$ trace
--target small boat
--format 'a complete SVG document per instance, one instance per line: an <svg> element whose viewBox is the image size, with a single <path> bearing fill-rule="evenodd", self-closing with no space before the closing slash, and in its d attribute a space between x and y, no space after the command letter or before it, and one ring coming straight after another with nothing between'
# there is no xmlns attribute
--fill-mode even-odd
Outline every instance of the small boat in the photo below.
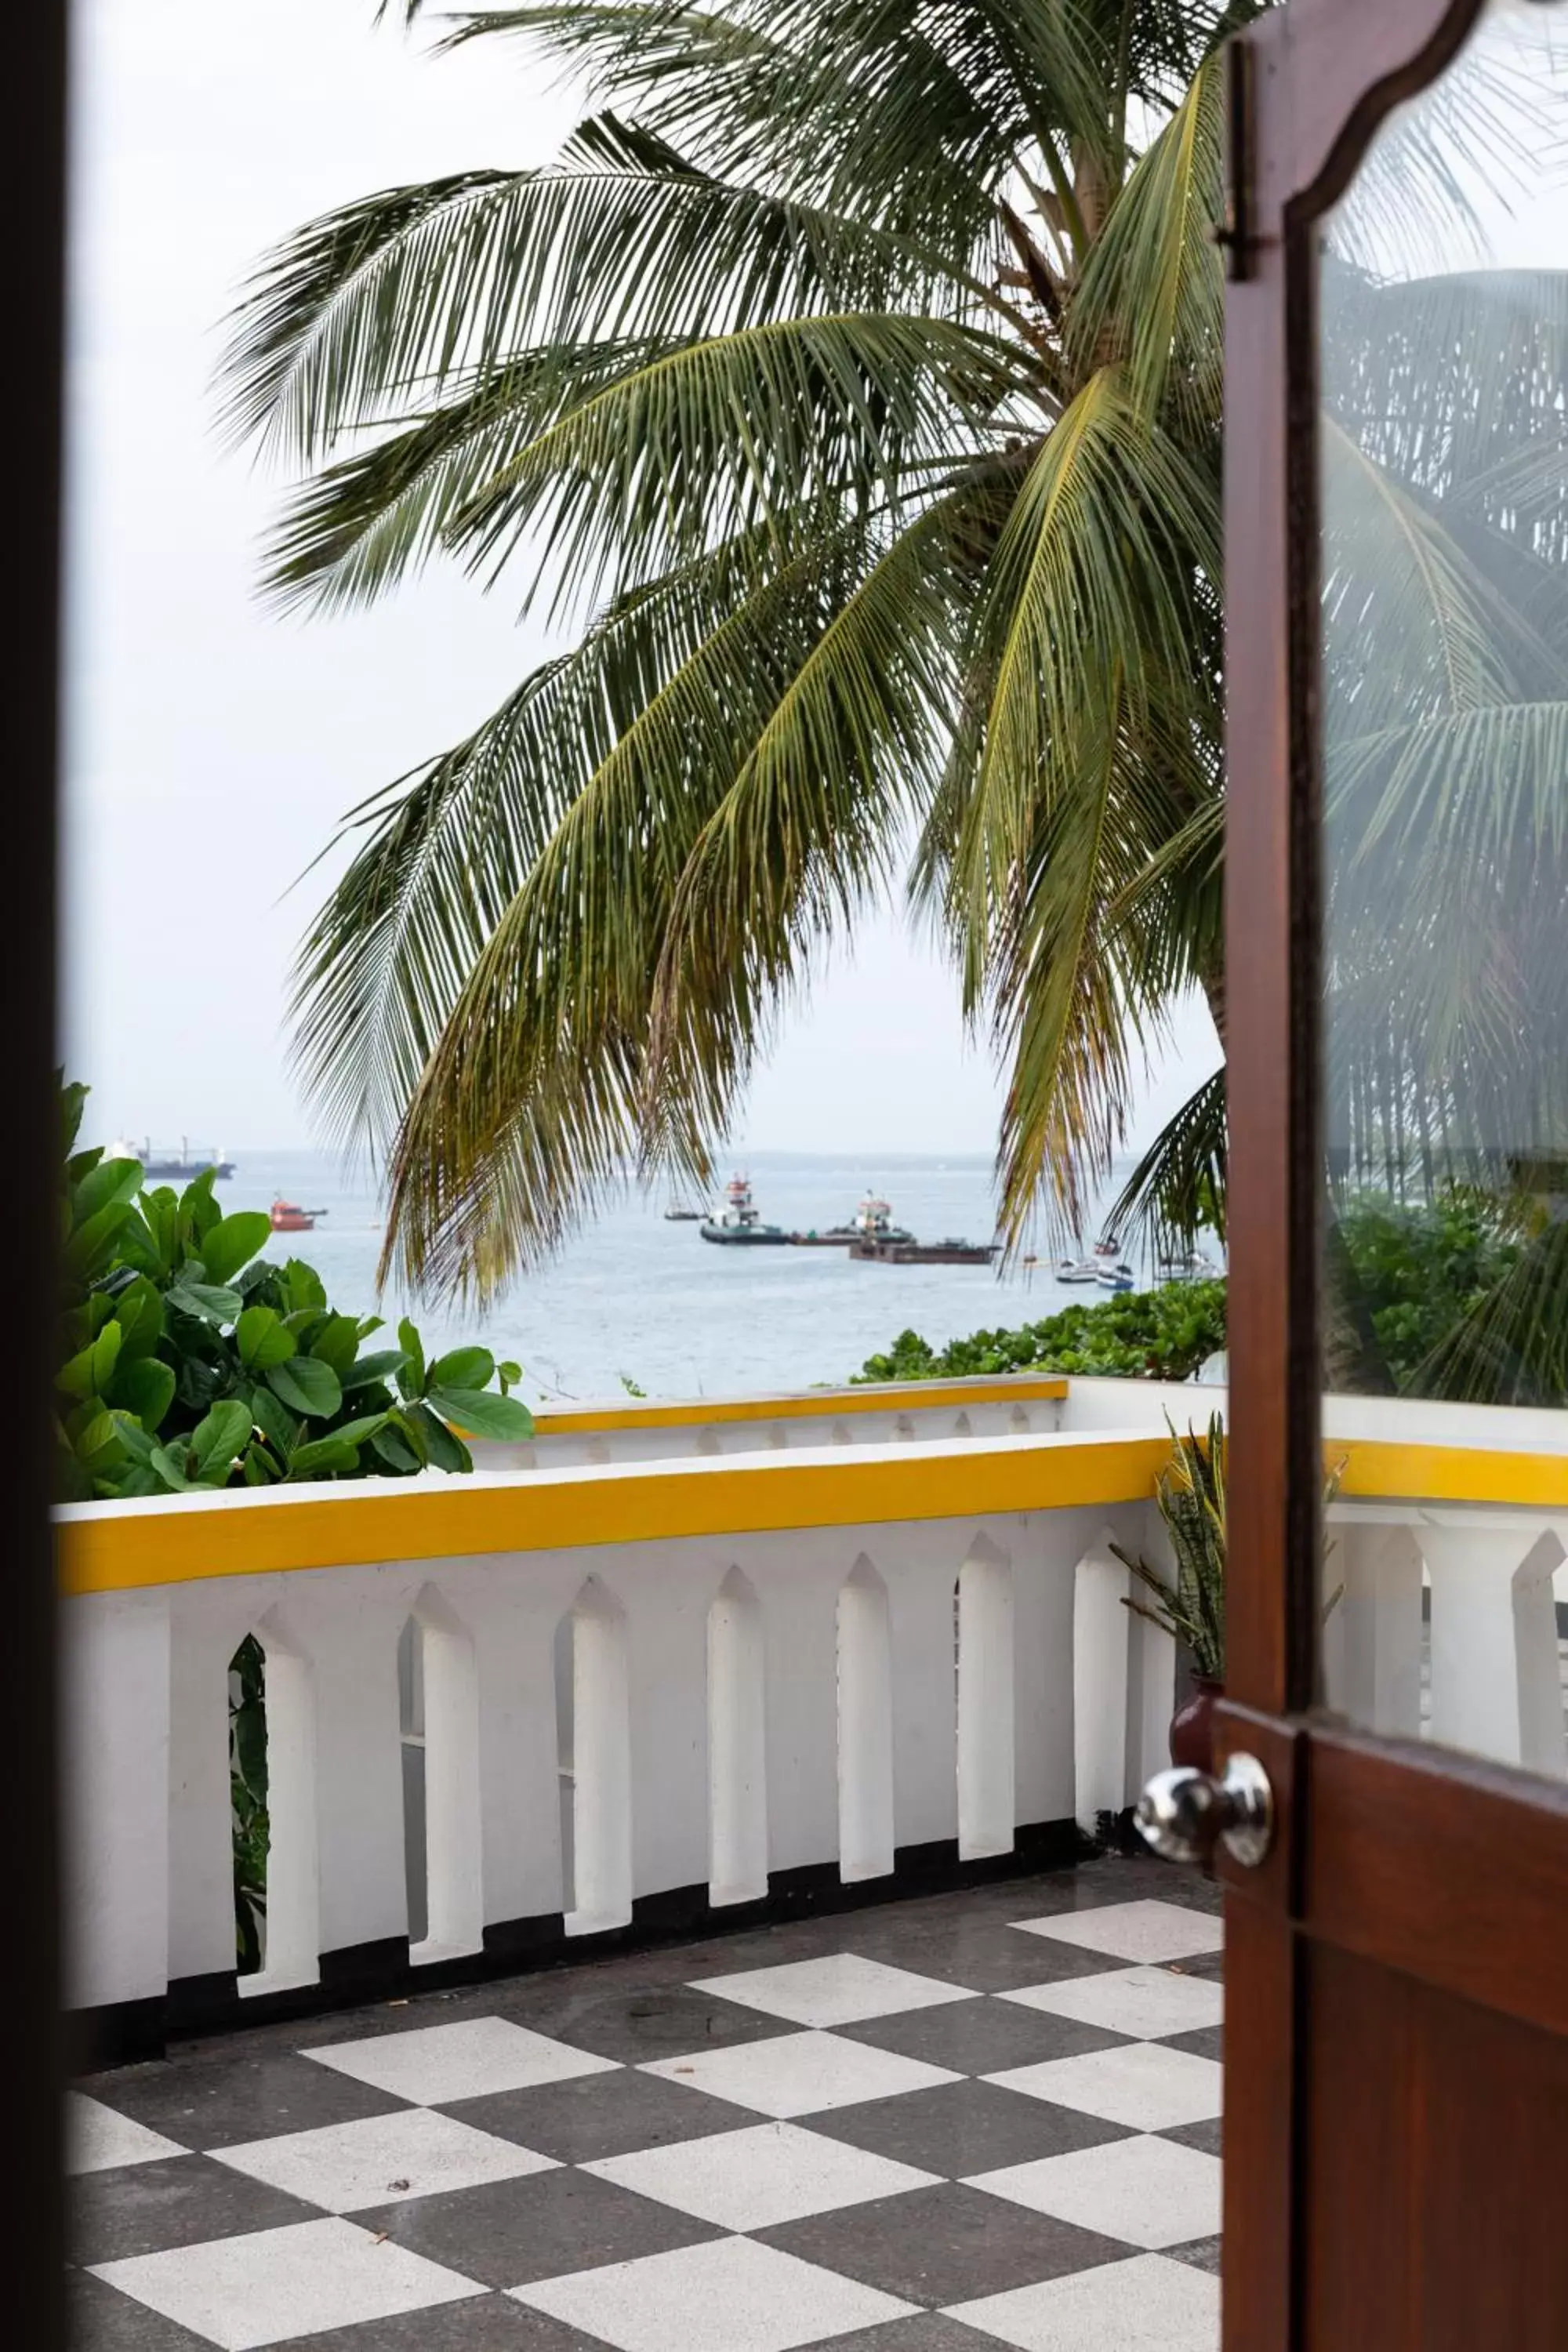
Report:
<svg viewBox="0 0 1568 2352"><path fill-rule="evenodd" d="M1100 1288L1116 1293L1131 1292L1136 1286L1136 1276L1134 1269L1123 1262L1106 1259L1101 1264L1095 1278Z"/></svg>
<svg viewBox="0 0 1568 2352"><path fill-rule="evenodd" d="M1192 1251L1180 1255L1161 1260L1158 1270L1163 1283L1186 1284L1222 1279L1223 1269L1201 1252Z"/></svg>
<svg viewBox="0 0 1568 2352"><path fill-rule="evenodd" d="M663 1212L664 1221L679 1223L701 1223L704 1212L700 1208L671 1200Z"/></svg>
<svg viewBox="0 0 1568 2352"><path fill-rule="evenodd" d="M273 1231L286 1233L312 1231L318 1220L328 1213L325 1210L307 1210L300 1205L277 1197L272 1203L269 1212L269 1223Z"/></svg>
<svg viewBox="0 0 1568 2352"><path fill-rule="evenodd" d="M1055 1280L1066 1286L1094 1286L1100 1282L1101 1271L1101 1262L1093 1257L1074 1259L1063 1257L1055 1267Z"/></svg>
<svg viewBox="0 0 1568 2352"><path fill-rule="evenodd" d="M724 1200L700 1225L702 1240L722 1245L784 1245L793 1238L779 1226L763 1223L753 1202L750 1181L737 1173L727 1186Z"/></svg>

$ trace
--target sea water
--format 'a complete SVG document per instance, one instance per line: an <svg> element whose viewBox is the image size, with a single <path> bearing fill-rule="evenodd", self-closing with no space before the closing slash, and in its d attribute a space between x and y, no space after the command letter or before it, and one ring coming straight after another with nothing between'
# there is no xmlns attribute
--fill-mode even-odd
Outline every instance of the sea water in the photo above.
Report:
<svg viewBox="0 0 1568 2352"><path fill-rule="evenodd" d="M1002 1272L982 1266L894 1265L852 1260L845 1248L721 1247L703 1242L697 1224L665 1221L665 1196L633 1193L583 1227L549 1262L522 1275L485 1313L459 1300L415 1301L395 1278L378 1299L375 1280L384 1222L373 1181L315 1152L232 1149L237 1176L218 1188L224 1208L267 1208L277 1195L325 1213L310 1234L273 1235L268 1255L302 1256L321 1272L332 1304L343 1311L415 1316L429 1351L471 1339L523 1366L523 1393L531 1401L623 1397L628 1385L659 1398L748 1393L843 1382L909 1328L937 1346L980 1329L1036 1319L1101 1294L1058 1285L1046 1264ZM756 1153L746 1163L762 1220L793 1232L847 1223L868 1190L889 1200L895 1222L925 1241L992 1239L995 1218L992 1162L986 1158L892 1158L876 1161L810 1155Z"/></svg>

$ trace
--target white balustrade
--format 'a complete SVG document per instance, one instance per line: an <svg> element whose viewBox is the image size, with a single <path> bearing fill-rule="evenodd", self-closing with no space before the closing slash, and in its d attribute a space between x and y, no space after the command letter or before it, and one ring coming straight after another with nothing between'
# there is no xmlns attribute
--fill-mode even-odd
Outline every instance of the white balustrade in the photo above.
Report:
<svg viewBox="0 0 1568 2352"><path fill-rule="evenodd" d="M752 1451L731 1454L732 1420L680 1429L684 1455L426 1481L64 1509L72 2003L94 2010L147 2001L235 1969L227 1693L229 1660L248 1633L264 1647L271 1830L264 1965L245 1991L298 1990L355 1955L400 1952L416 1902L413 1969L627 1927L642 1905L678 1902L693 1914L760 1901L781 1875L816 1868L874 1888L911 1848L965 1862L1006 1856L1020 1831L1117 1814L1163 1759L1177 1665L1171 1638L1124 1604L1137 1594L1112 1542L1170 1572L1151 1486L1167 1442L1162 1409L1201 1428L1223 1393L1076 1381L1067 1398L1026 1405L1062 1424L1050 1433L983 1433L979 1418L1011 1419L1006 1398L943 1405L947 1433L895 1433L903 1402L875 1444L840 1397L808 1416L816 1444L779 1409L752 1423ZM1368 1407L1373 1444L1358 1437L1354 1400L1331 1406L1331 1438L1384 1461L1333 1505L1330 1581L1344 1588L1324 1632L1329 1700L1391 1734L1421 1729L1423 1661L1429 1652L1432 1736L1558 1775L1567 1769L1556 1638L1568 1507L1502 1500L1465 1503L1451 1421L1434 1440L1418 1408ZM1391 1491L1389 1467L1443 1446L1442 1501ZM417 1727L399 1702L399 1646L423 1696ZM1471 1446L1504 1442L1508 1415L1469 1425Z"/></svg>

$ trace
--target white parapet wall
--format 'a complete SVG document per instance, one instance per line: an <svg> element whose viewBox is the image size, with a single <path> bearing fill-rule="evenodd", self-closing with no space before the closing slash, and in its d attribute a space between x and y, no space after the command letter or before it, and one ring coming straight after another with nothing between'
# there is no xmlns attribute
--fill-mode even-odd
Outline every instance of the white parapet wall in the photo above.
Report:
<svg viewBox="0 0 1568 2352"><path fill-rule="evenodd" d="M485 1965L638 1924L710 1921L811 1880L884 1893L914 1856L1002 1866L1026 1833L1118 1813L1163 1759L1176 1669L1170 1639L1131 1611L1123 1549L1168 1567L1152 1493L1173 1423L1203 1430L1223 1391L1080 1381L968 1384L969 1394L877 1419L815 1396L630 1429L685 1452L481 1472L468 1479L388 1481L65 1507L58 1516L66 1627L70 2000L100 2018L206 2013L237 2001L228 1753L228 1663L247 1633L265 1650L271 1829L265 1965L240 1997L334 1995L404 1972ZM1325 1637L1329 1699L1367 1727L1436 1736L1560 1775L1566 1764L1553 1600L1568 1540L1568 1475L1559 1419L1333 1400L1327 1431L1345 1466L1333 1529L1342 1596ZM751 1432L750 1452L696 1450L701 1430Z"/></svg>
<svg viewBox="0 0 1568 2352"><path fill-rule="evenodd" d="M718 1912L813 1870L873 1887L908 1853L978 1862L1008 1855L1018 1833L1123 1806L1159 1760L1174 1688L1173 1645L1107 1599L1108 1544L1157 1545L1151 1486L1163 1445L1150 1429L1078 1439L949 1439L626 1465L71 1507L60 1513L67 1627L72 2004L104 2011L222 1978L235 1967L229 1807L227 1666L247 1633L266 1652L270 1828L266 1963L247 1994L298 1990L409 1933L400 1645L418 1645L426 1934L413 1964L449 1962L558 1927L568 1937L626 1927L641 1903L693 1892Z"/></svg>

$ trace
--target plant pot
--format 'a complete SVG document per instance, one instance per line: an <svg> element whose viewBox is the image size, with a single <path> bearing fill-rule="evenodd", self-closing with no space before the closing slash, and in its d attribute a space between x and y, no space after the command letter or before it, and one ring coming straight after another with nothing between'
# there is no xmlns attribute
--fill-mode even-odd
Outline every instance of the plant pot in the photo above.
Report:
<svg viewBox="0 0 1568 2352"><path fill-rule="evenodd" d="M1213 1719L1215 1705L1226 1694L1224 1682L1194 1675L1190 1695L1174 1715L1170 1727L1169 1740L1172 1765L1209 1772L1214 1771Z"/></svg>

